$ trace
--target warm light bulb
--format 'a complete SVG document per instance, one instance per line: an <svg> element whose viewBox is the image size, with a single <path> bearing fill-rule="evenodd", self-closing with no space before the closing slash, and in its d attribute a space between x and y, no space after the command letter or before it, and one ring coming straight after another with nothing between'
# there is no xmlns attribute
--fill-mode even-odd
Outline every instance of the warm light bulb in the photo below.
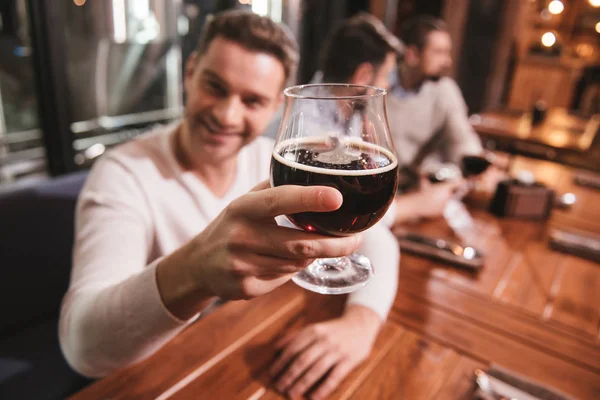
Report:
<svg viewBox="0 0 600 400"><path fill-rule="evenodd" d="M556 36L551 32L548 32L544 33L541 39L542 44L546 47L551 47L555 44L556 40Z"/></svg>
<svg viewBox="0 0 600 400"><path fill-rule="evenodd" d="M586 58L593 56L594 52L594 47L591 45L587 43L581 43L576 46L576 50L577 54L581 57Z"/></svg>
<svg viewBox="0 0 600 400"><path fill-rule="evenodd" d="M600 33L600 22L598 22L595 26L595 28L596 32Z"/></svg>
<svg viewBox="0 0 600 400"><path fill-rule="evenodd" d="M555 15L562 13L564 9L564 7L563 3L559 0L553 0L549 3L548 8L549 12Z"/></svg>
<svg viewBox="0 0 600 400"><path fill-rule="evenodd" d="M596 8L600 7L600 0L589 0L589 4L593 7Z"/></svg>
<svg viewBox="0 0 600 400"><path fill-rule="evenodd" d="M79 6L83 6L86 2L86 0L73 0L75 5Z"/></svg>

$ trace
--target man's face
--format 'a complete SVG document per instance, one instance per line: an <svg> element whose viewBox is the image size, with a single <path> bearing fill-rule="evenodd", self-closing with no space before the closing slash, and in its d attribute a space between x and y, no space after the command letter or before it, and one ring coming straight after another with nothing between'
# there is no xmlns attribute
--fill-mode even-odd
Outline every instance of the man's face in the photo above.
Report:
<svg viewBox="0 0 600 400"><path fill-rule="evenodd" d="M441 31L433 31L428 34L425 46L420 53L420 60L419 65L421 72L425 79L431 79L436 80L449 73L452 66L452 45L450 36L447 32Z"/></svg>
<svg viewBox="0 0 600 400"><path fill-rule="evenodd" d="M204 54L190 57L187 63L184 84L187 96L185 121L188 127L190 137L191 151L196 156L201 155L206 162L216 163L235 157L240 149L251 142L262 133L272 118L281 100L281 92L285 79L284 67L278 59L269 54L251 51L237 43L221 37L215 37Z"/></svg>
<svg viewBox="0 0 600 400"><path fill-rule="evenodd" d="M390 84L390 76L395 70L397 66L396 60L396 56L393 52L389 52L386 57L383 63L379 68L375 69L375 73L371 85L389 90L391 85Z"/></svg>

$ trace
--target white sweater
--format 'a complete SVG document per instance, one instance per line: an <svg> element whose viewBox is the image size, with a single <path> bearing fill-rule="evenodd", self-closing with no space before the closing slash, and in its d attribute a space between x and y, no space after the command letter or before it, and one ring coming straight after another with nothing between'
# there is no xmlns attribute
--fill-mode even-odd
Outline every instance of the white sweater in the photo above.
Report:
<svg viewBox="0 0 600 400"><path fill-rule="evenodd" d="M199 233L234 199L246 193L259 182L269 178L269 167L273 143L269 138L259 138L239 153L236 179L229 191L222 199L218 198L191 173L182 171L176 161L169 139L177 127L173 125L159 128L107 153L94 166L79 198L76 214L76 234L71 282L62 306L59 331L61 348L68 362L82 374L92 377L100 377L145 358L157 350L189 323L173 316L162 303L155 278L158 260L174 251ZM399 258L398 245L388 228L380 223L366 232L362 252L372 260L376 273L371 284L349 296L349 303L365 305L375 311L382 319L386 318L396 293ZM390 210L385 220L390 220L394 210Z"/></svg>

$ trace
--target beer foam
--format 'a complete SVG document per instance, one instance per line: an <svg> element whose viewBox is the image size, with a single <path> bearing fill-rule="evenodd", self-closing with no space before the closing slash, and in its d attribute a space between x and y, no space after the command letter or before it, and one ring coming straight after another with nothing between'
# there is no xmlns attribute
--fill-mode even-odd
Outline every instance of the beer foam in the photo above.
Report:
<svg viewBox="0 0 600 400"><path fill-rule="evenodd" d="M279 162L289 167L309 172L331 175L344 176L364 176L383 173L392 170L397 167L398 163L395 155L388 150L374 144L348 138L341 140L343 145L353 145L367 152L372 149L372 153L368 153L371 158L376 162L383 162L384 158L390 161L390 164L379 168L350 170L340 169L333 169L307 165L296 161L296 157L292 160L281 155L282 150L288 150L292 153L296 148L305 150L308 143L317 146L325 143L326 138L322 137L307 137L299 139L291 139L283 141L276 146L273 152L273 157ZM286 152L285 155L290 154Z"/></svg>

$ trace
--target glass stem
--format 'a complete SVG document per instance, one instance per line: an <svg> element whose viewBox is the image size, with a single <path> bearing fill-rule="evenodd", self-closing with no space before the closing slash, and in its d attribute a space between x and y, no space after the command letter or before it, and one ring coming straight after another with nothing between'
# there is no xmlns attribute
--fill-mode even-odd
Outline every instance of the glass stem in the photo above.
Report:
<svg viewBox="0 0 600 400"><path fill-rule="evenodd" d="M347 257L334 257L330 258L325 258L317 260L322 267L327 270L343 271L345 269L349 267L350 261Z"/></svg>

